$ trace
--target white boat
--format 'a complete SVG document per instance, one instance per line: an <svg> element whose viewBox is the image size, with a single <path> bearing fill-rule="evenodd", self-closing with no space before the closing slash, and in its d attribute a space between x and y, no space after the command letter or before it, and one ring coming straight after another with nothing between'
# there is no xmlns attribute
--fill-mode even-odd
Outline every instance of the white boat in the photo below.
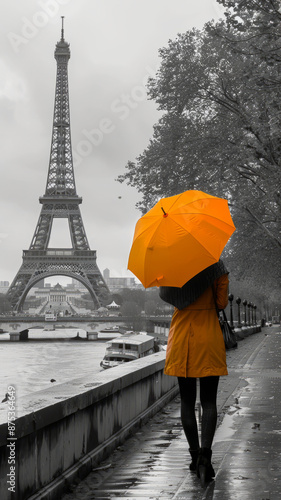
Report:
<svg viewBox="0 0 281 500"><path fill-rule="evenodd" d="M123 330L118 326L111 326L103 329L98 332L98 338L101 339L112 339L118 337L120 337L124 332L124 328Z"/></svg>
<svg viewBox="0 0 281 500"><path fill-rule="evenodd" d="M106 350L105 355L100 364L101 367L105 369L117 366L124 363L155 353L155 341L154 337L142 334L130 333L114 339L106 343Z"/></svg>
<svg viewBox="0 0 281 500"><path fill-rule="evenodd" d="M107 327L102 330L99 331L101 332L119 332L119 326L110 326L108 327Z"/></svg>

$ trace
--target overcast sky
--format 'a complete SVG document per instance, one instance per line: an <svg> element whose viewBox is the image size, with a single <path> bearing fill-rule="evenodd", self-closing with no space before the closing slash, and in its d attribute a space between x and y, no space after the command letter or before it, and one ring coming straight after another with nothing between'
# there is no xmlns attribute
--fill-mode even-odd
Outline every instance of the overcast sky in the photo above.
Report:
<svg viewBox="0 0 281 500"><path fill-rule="evenodd" d="M134 160L144 150L152 136L153 126L160 116L154 103L146 99L145 84L148 76L153 76L159 63L158 49L167 45L169 39L195 26L202 27L207 20L221 18L222 10L214 0L16 0L8 2L0 0L1 10L0 96L1 178L0 204L1 214L0 241L0 280L12 281L22 262L22 250L29 248L41 208L37 199L45 193L50 151L56 76L55 45L60 38L61 16L65 15L65 40L70 43L69 80L72 144L75 162L76 193L84 199L80 207L86 232L91 248L97 250L97 263L100 271L109 268L112 276L133 276L126 268L135 225L140 213L134 208L139 194L133 189L114 180L123 172L128 160ZM50 246L70 247L69 238L59 219L55 219Z"/></svg>

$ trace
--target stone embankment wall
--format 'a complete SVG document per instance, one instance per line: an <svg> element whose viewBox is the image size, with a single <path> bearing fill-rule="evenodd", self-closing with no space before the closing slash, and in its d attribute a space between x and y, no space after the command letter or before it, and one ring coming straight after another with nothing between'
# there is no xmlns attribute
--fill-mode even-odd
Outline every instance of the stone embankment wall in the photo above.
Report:
<svg viewBox="0 0 281 500"><path fill-rule="evenodd" d="M8 409L0 412L0 500L21 500L30 499L51 500L58 498L67 485L78 476L83 477L103 459L107 456L135 429L147 420L178 393L177 379L163 374L165 352L159 352L145 358L90 376L70 381L16 400L15 440L8 436L7 415Z"/></svg>

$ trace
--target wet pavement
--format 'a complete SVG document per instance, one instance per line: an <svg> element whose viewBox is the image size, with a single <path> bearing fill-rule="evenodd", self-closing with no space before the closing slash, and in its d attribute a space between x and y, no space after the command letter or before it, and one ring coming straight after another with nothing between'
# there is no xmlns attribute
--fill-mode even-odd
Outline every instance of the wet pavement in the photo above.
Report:
<svg viewBox="0 0 281 500"><path fill-rule="evenodd" d="M62 496L63 500L117 499L146 500L170 499L179 500L272 500L281 499L281 399L281 328L275 326L268 328L263 328L261 333L254 334L239 342L238 349L227 353L229 376L220 378L218 400L218 426L213 445L213 465L217 476L206 488L202 488L196 474L189 472L190 460L187 443L180 423L180 401L177 397L121 446L76 486L71 487L72 491Z"/></svg>

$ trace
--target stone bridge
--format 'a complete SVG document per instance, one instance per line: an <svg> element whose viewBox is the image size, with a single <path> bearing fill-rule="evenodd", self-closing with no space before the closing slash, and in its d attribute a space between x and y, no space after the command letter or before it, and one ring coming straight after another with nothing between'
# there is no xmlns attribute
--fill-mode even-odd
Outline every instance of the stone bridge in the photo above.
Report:
<svg viewBox="0 0 281 500"><path fill-rule="evenodd" d="M0 331L10 333L10 340L15 341L24 340L28 340L28 331L31 329L47 329L52 330L65 328L82 329L86 331L89 340L93 340L97 339L97 328L102 323L111 323L116 324L121 323L128 324L132 318L128 316L71 316L59 317L54 321L45 320L44 316L31 316L18 315L14 316L0 316ZM150 332L161 333L165 333L169 326L171 320L171 316L164 317L158 316L145 317L146 323L146 330Z"/></svg>

